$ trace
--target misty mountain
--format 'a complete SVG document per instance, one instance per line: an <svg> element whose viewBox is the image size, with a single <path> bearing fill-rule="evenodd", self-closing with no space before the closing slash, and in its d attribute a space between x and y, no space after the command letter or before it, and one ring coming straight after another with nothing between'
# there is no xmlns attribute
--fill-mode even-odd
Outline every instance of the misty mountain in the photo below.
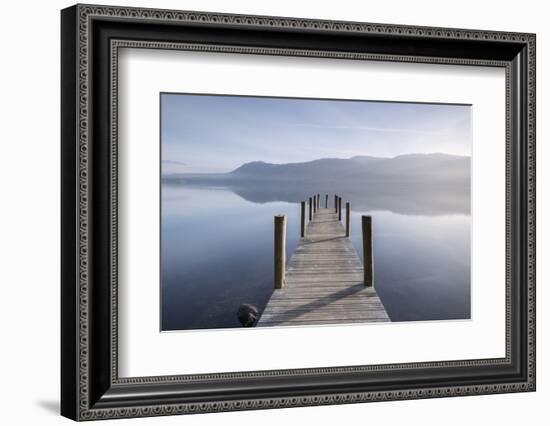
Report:
<svg viewBox="0 0 550 426"><path fill-rule="evenodd" d="M470 158L443 154L412 154L388 158L384 158L368 156L358 156L347 159L322 159L299 163L279 164L272 164L259 161L247 163L229 173L232 178L242 179L269 180L296 180L307 181L311 180L319 182L330 180L351 180L358 181L386 179L395 180L409 179L418 180L435 179L449 181L468 179L470 175Z"/></svg>
<svg viewBox="0 0 550 426"><path fill-rule="evenodd" d="M428 180L449 181L455 182L469 180L470 174L470 157L444 154L409 154L390 158L367 156L357 156L347 159L327 158L297 163L275 164L258 161L246 163L229 173L221 174L167 175L165 179L174 179L182 181L213 180L234 181L268 181L272 182L285 181L317 182L338 181L351 181L355 182L387 180L394 181L407 180L424 181Z"/></svg>
<svg viewBox="0 0 550 426"><path fill-rule="evenodd" d="M317 193L338 194L351 201L354 208L361 210L389 210L400 213L434 215L452 213L470 213L470 158L443 154L411 154L390 158L366 156L358 156L347 159L328 158L299 163L274 164L258 161L247 163L228 173L216 174L184 174L163 176L163 182L167 184L184 184L190 186L227 188L247 200L258 203L277 201L299 202L309 195Z"/></svg>

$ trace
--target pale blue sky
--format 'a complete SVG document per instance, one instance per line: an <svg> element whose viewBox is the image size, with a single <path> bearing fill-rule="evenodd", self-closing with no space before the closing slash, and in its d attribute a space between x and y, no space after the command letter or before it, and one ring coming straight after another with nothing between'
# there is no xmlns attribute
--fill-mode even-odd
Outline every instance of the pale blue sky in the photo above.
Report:
<svg viewBox="0 0 550 426"><path fill-rule="evenodd" d="M388 157L412 153L444 153L471 156L471 106L458 105L300 99L178 94L161 94L161 123L162 173L201 173L228 172L247 162L259 160L274 163L285 163L307 161L320 158L347 158L357 155Z"/></svg>

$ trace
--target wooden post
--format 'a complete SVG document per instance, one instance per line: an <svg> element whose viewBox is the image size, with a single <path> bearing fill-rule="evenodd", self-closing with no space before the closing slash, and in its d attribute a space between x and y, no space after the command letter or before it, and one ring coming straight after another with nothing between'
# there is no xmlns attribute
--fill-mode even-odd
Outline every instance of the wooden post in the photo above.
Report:
<svg viewBox="0 0 550 426"><path fill-rule="evenodd" d="M313 213L316 213L317 211L317 203L315 194L312 198L313 202Z"/></svg>
<svg viewBox="0 0 550 426"><path fill-rule="evenodd" d="M338 220L341 221L342 219L342 198L340 197L338 197Z"/></svg>
<svg viewBox="0 0 550 426"><path fill-rule="evenodd" d="M309 197L309 221L313 220L312 219L313 207L312 201L312 197Z"/></svg>
<svg viewBox="0 0 550 426"><path fill-rule="evenodd" d="M338 197L335 193L334 197L334 201L335 211L337 214L338 208Z"/></svg>
<svg viewBox="0 0 550 426"><path fill-rule="evenodd" d="M274 276L275 280L274 285L275 290L283 288L285 283L286 243L286 225L287 219L286 215L276 215L274 219Z"/></svg>
<svg viewBox="0 0 550 426"><path fill-rule="evenodd" d="M329 208L328 207L328 194L326 194L325 197L325 209Z"/></svg>
<svg viewBox="0 0 550 426"><path fill-rule="evenodd" d="M350 235L350 213L351 209L350 202L346 202L346 237L349 237Z"/></svg>
<svg viewBox="0 0 550 426"><path fill-rule="evenodd" d="M305 236L306 215L306 203L307 202L303 201L301 203L301 238L304 238Z"/></svg>
<svg viewBox="0 0 550 426"><path fill-rule="evenodd" d="M373 280L373 249L372 226L372 216L362 216L362 228L363 250L364 274L364 282L366 287L372 287L374 283Z"/></svg>
<svg viewBox="0 0 550 426"><path fill-rule="evenodd" d="M317 208L319 211L320 207L320 194L317 194Z"/></svg>

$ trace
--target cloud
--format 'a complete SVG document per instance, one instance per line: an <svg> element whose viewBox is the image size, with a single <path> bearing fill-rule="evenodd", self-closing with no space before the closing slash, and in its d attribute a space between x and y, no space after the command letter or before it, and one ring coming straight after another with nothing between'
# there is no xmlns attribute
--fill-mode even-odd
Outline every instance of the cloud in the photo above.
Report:
<svg viewBox="0 0 550 426"><path fill-rule="evenodd" d="M162 163L168 165L172 165L187 166L187 164L183 162L179 161L171 160L162 160Z"/></svg>
<svg viewBox="0 0 550 426"><path fill-rule="evenodd" d="M321 129L330 129L353 130L363 130L379 132L398 133L416 134L425 135L439 135L443 136L448 134L450 132L440 131L430 131L413 129L403 128L373 127L375 126L349 125L335 125L313 124L308 124L305 123L301 124L290 124L285 127L295 127Z"/></svg>

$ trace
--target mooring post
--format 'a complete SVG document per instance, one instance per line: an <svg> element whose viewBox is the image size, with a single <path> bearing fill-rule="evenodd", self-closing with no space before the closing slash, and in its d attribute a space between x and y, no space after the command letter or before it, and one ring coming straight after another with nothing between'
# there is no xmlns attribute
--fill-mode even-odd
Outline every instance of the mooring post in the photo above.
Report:
<svg viewBox="0 0 550 426"><path fill-rule="evenodd" d="M328 208L328 194L326 194L325 197L325 208Z"/></svg>
<svg viewBox="0 0 550 426"><path fill-rule="evenodd" d="M337 214L338 208L338 195L335 194L334 197L334 203L335 211Z"/></svg>
<svg viewBox="0 0 550 426"><path fill-rule="evenodd" d="M349 237L350 235L350 213L351 209L350 202L346 202L346 237Z"/></svg>
<svg viewBox="0 0 550 426"><path fill-rule="evenodd" d="M369 287L373 287L373 249L372 226L372 216L362 216L362 229L363 251L364 273L364 280L365 286Z"/></svg>
<svg viewBox="0 0 550 426"><path fill-rule="evenodd" d="M312 198L313 202L313 213L316 213L317 211L317 205L316 198L315 194Z"/></svg>
<svg viewBox="0 0 550 426"><path fill-rule="evenodd" d="M309 197L309 221L313 220L312 219L313 207L312 201L312 197Z"/></svg>
<svg viewBox="0 0 550 426"><path fill-rule="evenodd" d="M340 197L338 197L338 220L341 221L342 219L342 198Z"/></svg>
<svg viewBox="0 0 550 426"><path fill-rule="evenodd" d="M305 201L301 201L301 238L304 238L305 236L306 215L306 203Z"/></svg>
<svg viewBox="0 0 550 426"><path fill-rule="evenodd" d="M317 208L319 211L320 207L320 194L317 194Z"/></svg>
<svg viewBox="0 0 550 426"><path fill-rule="evenodd" d="M286 225L287 219L286 215L276 215L274 219L274 279L275 277L274 286L275 289L280 289L284 287L285 281L286 245Z"/></svg>

